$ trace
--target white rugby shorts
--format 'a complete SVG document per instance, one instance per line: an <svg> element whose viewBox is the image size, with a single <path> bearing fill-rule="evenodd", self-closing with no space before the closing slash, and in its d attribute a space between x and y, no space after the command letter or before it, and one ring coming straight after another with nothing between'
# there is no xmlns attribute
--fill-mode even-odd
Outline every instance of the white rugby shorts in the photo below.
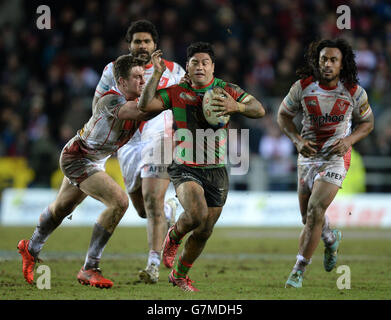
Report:
<svg viewBox="0 0 391 320"><path fill-rule="evenodd" d="M172 144L172 114L169 109L146 123L141 133L138 129L131 139L122 147L117 151L117 155L127 192L131 193L137 190L141 185L141 178L153 178L170 179L166 168L171 164L170 157L164 154L170 152L172 157L172 150L164 146L164 142L170 141L169 146Z"/></svg>
<svg viewBox="0 0 391 320"><path fill-rule="evenodd" d="M349 168L350 167L343 163L323 162L319 162L311 164L298 164L298 191L301 193L310 193L313 187L314 182L319 179L320 180L337 185L340 189L342 187L342 183L345 178Z"/></svg>

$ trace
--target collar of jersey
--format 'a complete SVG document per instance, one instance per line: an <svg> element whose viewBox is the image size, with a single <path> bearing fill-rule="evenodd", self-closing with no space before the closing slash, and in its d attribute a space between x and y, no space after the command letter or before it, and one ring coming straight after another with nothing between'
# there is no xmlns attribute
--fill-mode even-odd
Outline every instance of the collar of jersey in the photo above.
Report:
<svg viewBox="0 0 391 320"><path fill-rule="evenodd" d="M339 81L335 86L329 87L323 85L319 83L318 84L318 85L321 89L329 91L334 90L338 87Z"/></svg>
<svg viewBox="0 0 391 320"><path fill-rule="evenodd" d="M196 86L192 86L186 83L185 84L186 87L196 92L202 92L206 91L210 88L212 88L214 83L216 79L214 76L211 81L207 84L203 86L198 87Z"/></svg>
<svg viewBox="0 0 391 320"><path fill-rule="evenodd" d="M133 101L131 100L127 100L125 97L118 88L117 85L115 85L111 87L111 90L116 92L117 94L121 96L127 101ZM138 102L139 98L137 98L135 99L132 100Z"/></svg>

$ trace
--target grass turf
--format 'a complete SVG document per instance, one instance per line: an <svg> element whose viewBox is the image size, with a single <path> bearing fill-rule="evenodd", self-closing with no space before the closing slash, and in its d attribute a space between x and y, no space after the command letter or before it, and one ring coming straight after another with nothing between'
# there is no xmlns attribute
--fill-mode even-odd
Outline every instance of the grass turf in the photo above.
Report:
<svg viewBox="0 0 391 320"><path fill-rule="evenodd" d="M194 293L185 293L168 283L167 278L169 271L162 265L160 272L160 281L154 285L148 285L138 281L138 271L145 267L148 249L145 228L119 227L110 240L103 254L100 266L103 271L103 275L114 282L113 288L107 290L80 285L75 278L83 263L89 242L92 228L61 227L54 232L48 240L41 254L42 264L49 266L51 273L51 290L39 290L36 285L28 285L23 278L21 258L16 249L17 242L21 239L29 239L33 231L34 227L0 227L0 300L95 300L217 300L292 300L391 299L391 285L389 279L391 268L391 231L384 229L343 229L343 240L341 244L338 265L348 265L351 271L351 289L339 290L336 285L337 279L343 274L338 274L335 269L328 273L323 270L323 243L319 244L312 263L306 270L302 289L285 289L284 284L295 262L297 251L299 229L240 228L215 228L214 232L202 254L194 264L189 275L200 292ZM36 273L35 280L41 275Z"/></svg>

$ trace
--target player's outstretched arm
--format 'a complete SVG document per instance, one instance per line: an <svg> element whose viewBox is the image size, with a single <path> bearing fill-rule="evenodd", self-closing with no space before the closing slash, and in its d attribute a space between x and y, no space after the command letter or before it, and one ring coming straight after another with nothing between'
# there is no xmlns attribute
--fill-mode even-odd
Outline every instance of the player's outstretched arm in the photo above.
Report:
<svg viewBox="0 0 391 320"><path fill-rule="evenodd" d="M138 103L138 107L140 111L147 112L160 112L165 109L163 103L156 94L157 89L160 79L166 68L165 64L161 58L162 54L161 50L157 50L151 54L151 59L154 66L154 71L151 77L148 81L142 93Z"/></svg>
<svg viewBox="0 0 391 320"><path fill-rule="evenodd" d="M136 101L128 101L120 107L118 114L118 118L121 120L141 120L145 121L150 119L157 115L157 113L153 112L143 112L138 109Z"/></svg>
<svg viewBox="0 0 391 320"><path fill-rule="evenodd" d="M309 140L303 139L297 129L293 121L294 116L291 115L284 111L283 104L281 104L278 111L277 118L277 122L282 132L283 132L288 136L295 146L299 154L300 153L306 157L310 157L314 156L317 152L316 148L316 142Z"/></svg>

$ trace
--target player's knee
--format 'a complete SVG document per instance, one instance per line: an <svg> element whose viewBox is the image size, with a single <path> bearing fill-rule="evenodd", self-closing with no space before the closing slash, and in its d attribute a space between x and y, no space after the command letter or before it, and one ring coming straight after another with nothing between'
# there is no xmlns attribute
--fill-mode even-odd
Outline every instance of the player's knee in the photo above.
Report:
<svg viewBox="0 0 391 320"><path fill-rule="evenodd" d="M195 205L189 212L192 218L192 223L194 228L196 228L203 224L206 220L208 216L208 212L207 208L203 208L202 206L197 206Z"/></svg>
<svg viewBox="0 0 391 320"><path fill-rule="evenodd" d="M128 208L129 204L129 200L126 194L120 194L122 195L118 195L114 200L113 204L114 212L118 215L122 217L125 213Z"/></svg>
<svg viewBox="0 0 391 320"><path fill-rule="evenodd" d="M315 225L323 223L323 218L325 210L320 206L315 204L309 204L306 217L306 223L309 223L311 227L311 225Z"/></svg>
<svg viewBox="0 0 391 320"><path fill-rule="evenodd" d="M164 196L162 197L154 193L150 193L152 194L148 194L144 195L144 202L145 210L153 213L159 210L159 208L163 208L164 204Z"/></svg>
<svg viewBox="0 0 391 320"><path fill-rule="evenodd" d="M194 235L197 240L202 241L207 241L210 237L212 235L213 229L211 229L207 228L209 229L204 229L199 232L194 232Z"/></svg>
<svg viewBox="0 0 391 320"><path fill-rule="evenodd" d="M77 205L74 202L70 201L58 201L60 202L56 202L51 209L52 210L52 214L55 218L60 219L62 219L68 215L73 212L73 211Z"/></svg>

